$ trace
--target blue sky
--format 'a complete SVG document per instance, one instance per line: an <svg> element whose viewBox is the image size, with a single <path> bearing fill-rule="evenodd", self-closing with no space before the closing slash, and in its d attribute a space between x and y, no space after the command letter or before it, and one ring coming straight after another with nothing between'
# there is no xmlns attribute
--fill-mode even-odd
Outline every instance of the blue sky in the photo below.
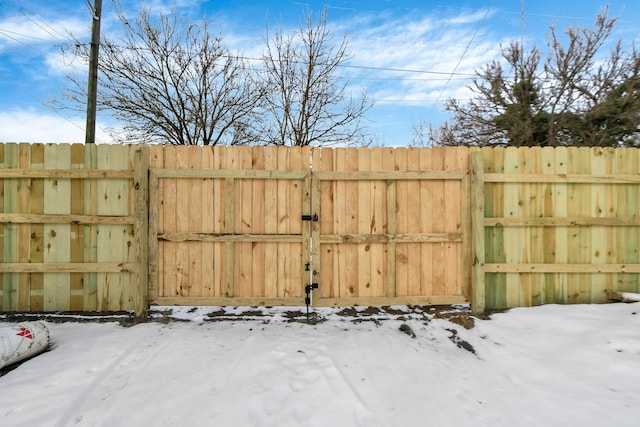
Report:
<svg viewBox="0 0 640 427"><path fill-rule="evenodd" d="M227 47L240 51L247 57L258 57L262 51L262 39L267 23L272 28L280 25L285 31L299 27L305 11L319 12L326 6L329 27L336 36L348 35L351 58L336 77L348 82L348 92L357 95L364 89L375 105L368 113L368 130L375 145L402 146L411 142L412 128L420 122L437 125L448 119L442 105L449 98L468 99L471 93L466 88L474 71L500 56L500 48L513 40L522 40L528 48L534 45L544 49L548 27L591 26L596 14L608 3L611 16L618 16L618 23L610 41L621 39L628 46L638 39L640 24L640 0L611 1L483 0L468 1L391 0L259 1L244 2L234 1L165 0L131 1L123 2L127 14L134 16L139 8L148 7L158 14L173 9L195 20L205 15L214 21ZM68 111L56 112L47 106L52 98L59 96L67 84L64 74L71 69L86 71L86 64L80 64L61 54L61 49L71 44L70 31L82 41L90 38L90 16L86 0L0 0L0 142L83 142L85 121L81 114ZM103 0L102 33L116 38L119 30L113 11L113 0ZM111 139L103 126L116 125L107 116L98 115L97 142L108 143Z"/></svg>

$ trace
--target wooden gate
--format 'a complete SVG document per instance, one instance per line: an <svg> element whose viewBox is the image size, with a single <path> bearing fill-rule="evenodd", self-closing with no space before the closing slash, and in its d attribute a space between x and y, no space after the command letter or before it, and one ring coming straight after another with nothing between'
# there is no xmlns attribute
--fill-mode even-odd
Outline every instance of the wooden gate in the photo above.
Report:
<svg viewBox="0 0 640 427"><path fill-rule="evenodd" d="M468 303L470 290L469 246L465 241L470 234L468 199L468 148L427 149L375 148L371 149L314 149L312 153L313 176L312 211L320 219L312 225L313 282L319 285L314 294L314 306Z"/></svg>
<svg viewBox="0 0 640 427"><path fill-rule="evenodd" d="M277 147L155 147L151 148L150 190L150 300L153 305L304 305L307 290L318 284L312 295L313 305L467 304L470 292L469 244L464 244L470 233L468 201L468 150L464 148L430 149L381 148L367 149L320 149Z"/></svg>
<svg viewBox="0 0 640 427"><path fill-rule="evenodd" d="M305 273L309 259L310 225L301 218L310 213L310 192L309 149L278 147L191 147L153 146L151 151L150 192L150 303L164 305L304 305L304 288L309 284L310 275Z"/></svg>

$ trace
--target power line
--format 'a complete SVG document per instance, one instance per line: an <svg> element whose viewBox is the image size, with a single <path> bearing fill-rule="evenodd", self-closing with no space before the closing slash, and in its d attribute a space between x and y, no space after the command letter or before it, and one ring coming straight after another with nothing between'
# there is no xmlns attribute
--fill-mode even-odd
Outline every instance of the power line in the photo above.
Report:
<svg viewBox="0 0 640 427"><path fill-rule="evenodd" d="M491 11L494 1L492 0L491 4L484 15L482 19L471 38L467 46L463 52L453 71L450 75L450 77L453 76L461 63L469 48L473 42L482 25ZM438 103L450 81L450 79L448 79L441 91L436 101Z"/></svg>
<svg viewBox="0 0 640 427"><path fill-rule="evenodd" d="M20 7L16 6L14 2L8 2L5 0L0 0L5 4L14 8L17 12L19 14L27 19L58 41L66 40L67 36L60 32L55 28L50 25L39 16L37 11L35 11L24 4L24 2L20 1ZM22 11L25 10L31 14L30 16ZM58 35L52 34L54 33Z"/></svg>
<svg viewBox="0 0 640 427"><path fill-rule="evenodd" d="M40 41L47 42L50 40L41 38L35 36L21 33L3 28L0 28L0 33L4 33L7 37L19 42L20 41L8 35L9 34L13 34L13 35L21 37L35 40Z"/></svg>

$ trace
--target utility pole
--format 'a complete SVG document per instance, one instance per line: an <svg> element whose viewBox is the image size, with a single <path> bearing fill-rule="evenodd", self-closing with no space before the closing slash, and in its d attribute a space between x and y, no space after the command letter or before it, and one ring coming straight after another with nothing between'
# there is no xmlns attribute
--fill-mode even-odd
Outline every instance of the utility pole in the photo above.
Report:
<svg viewBox="0 0 640 427"><path fill-rule="evenodd" d="M95 143L96 112L97 106L98 61L100 40L100 27L102 4L102 0L94 0L94 8L90 7L92 15L92 29L90 49L87 108L86 123L86 129L85 144Z"/></svg>

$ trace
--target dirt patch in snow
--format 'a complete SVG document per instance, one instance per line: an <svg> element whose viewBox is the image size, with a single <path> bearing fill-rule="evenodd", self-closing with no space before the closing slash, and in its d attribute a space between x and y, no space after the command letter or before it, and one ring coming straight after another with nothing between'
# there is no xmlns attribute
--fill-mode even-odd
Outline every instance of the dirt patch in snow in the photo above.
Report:
<svg viewBox="0 0 640 427"><path fill-rule="evenodd" d="M151 306L146 321L165 323L176 321L192 321L196 318L203 322L214 321L233 321L260 320L267 323L272 321L295 322L314 324L326 321L332 318L354 322L370 322L378 323L385 320L398 320L402 321L413 320L428 322L434 319L445 319L466 329L473 329L476 319L489 319L490 315L473 315L469 307L465 305L415 306L364 306L321 308L310 308L309 313L303 308L293 307L289 308L283 307L193 307ZM42 320L56 323L69 322L117 322L124 326L131 326L145 321L145 319L136 318L133 312L120 311L122 312L58 312L36 313L0 313L0 321L15 322Z"/></svg>

